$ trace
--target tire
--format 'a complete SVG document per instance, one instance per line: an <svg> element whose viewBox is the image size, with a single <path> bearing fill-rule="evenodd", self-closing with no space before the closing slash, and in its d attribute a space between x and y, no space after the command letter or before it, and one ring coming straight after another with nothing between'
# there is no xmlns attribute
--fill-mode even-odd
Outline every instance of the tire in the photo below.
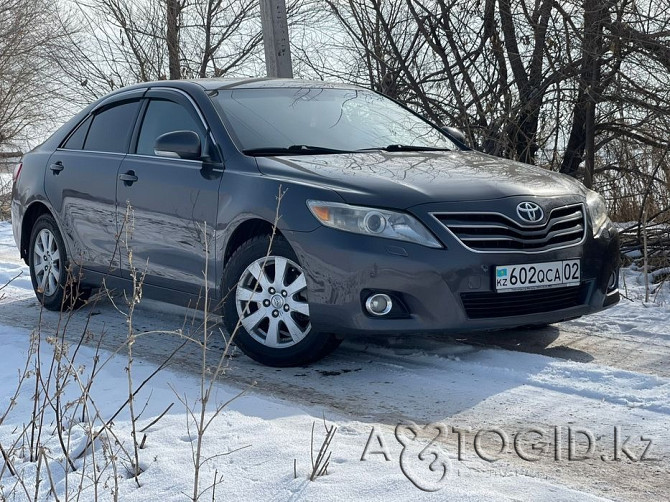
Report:
<svg viewBox="0 0 670 502"><path fill-rule="evenodd" d="M32 285L38 299L47 310L59 311L77 307L84 303L91 290L79 290L78 284L72 279L68 280L68 268L69 264L65 245L55 220L49 213L39 217L32 228L28 253L28 259Z"/></svg>
<svg viewBox="0 0 670 502"><path fill-rule="evenodd" d="M271 251L268 256L268 235L253 238L242 244L233 254L225 266L223 276L223 320L229 333L235 332L234 343L248 356L265 365L280 367L305 365L323 358L339 346L340 342L334 335L317 332L311 324L307 299L307 287L304 273L293 250L286 240L280 237L275 237ZM280 277L276 277L276 273L283 270Z"/></svg>

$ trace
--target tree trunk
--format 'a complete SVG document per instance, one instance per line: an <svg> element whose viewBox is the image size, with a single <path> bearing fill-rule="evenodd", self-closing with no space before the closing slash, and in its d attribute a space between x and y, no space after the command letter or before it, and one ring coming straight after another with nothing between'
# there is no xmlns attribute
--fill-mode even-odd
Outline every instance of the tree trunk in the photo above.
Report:
<svg viewBox="0 0 670 502"><path fill-rule="evenodd" d="M576 177L580 163L586 159L584 182L590 188L592 184L595 160L596 109L602 89L600 78L603 48L603 31L609 15L609 4L600 0L584 0L584 29L582 53L582 68L577 101L574 106L572 126L560 172Z"/></svg>
<svg viewBox="0 0 670 502"><path fill-rule="evenodd" d="M520 37L516 30L514 17L510 0L498 0L501 27L510 67L514 76L519 95L519 108L510 119L507 129L507 133L510 143L509 156L522 162L533 164L538 147L536 140L540 111L543 104L543 98L544 94L541 90L543 79L543 52L545 48L548 24L551 17L552 7L552 0L543 0L536 12L529 21L533 31L533 53L526 69L519 47Z"/></svg>
<svg viewBox="0 0 670 502"><path fill-rule="evenodd" d="M167 26L166 35L169 69L169 79L176 80L181 78L181 73L179 47L179 21L181 8L179 4L179 0L166 0L166 22Z"/></svg>

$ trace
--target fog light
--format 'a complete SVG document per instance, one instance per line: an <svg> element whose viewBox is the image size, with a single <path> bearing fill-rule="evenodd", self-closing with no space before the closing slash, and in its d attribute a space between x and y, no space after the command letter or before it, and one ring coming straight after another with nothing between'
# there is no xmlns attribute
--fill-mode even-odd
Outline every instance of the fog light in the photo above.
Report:
<svg viewBox="0 0 670 502"><path fill-rule="evenodd" d="M392 310L393 304L392 300L388 295L384 294L377 293L372 295L368 297L365 303L366 308L369 313L375 316L382 316L388 314Z"/></svg>
<svg viewBox="0 0 670 502"><path fill-rule="evenodd" d="M617 284L618 280L618 269L615 269L611 274L609 278L607 286L607 290L608 292L613 290L616 289Z"/></svg>

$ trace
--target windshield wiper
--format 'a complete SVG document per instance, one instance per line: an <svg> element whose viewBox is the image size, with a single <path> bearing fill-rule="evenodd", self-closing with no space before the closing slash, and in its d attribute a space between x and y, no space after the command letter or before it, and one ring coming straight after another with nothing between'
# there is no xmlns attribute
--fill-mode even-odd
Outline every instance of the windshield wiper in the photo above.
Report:
<svg viewBox="0 0 670 502"><path fill-rule="evenodd" d="M294 155L308 155L331 154L353 153L351 150L345 150L323 147L307 145L301 145L298 144L287 147L263 147L243 150L244 154L252 156Z"/></svg>
<svg viewBox="0 0 670 502"><path fill-rule="evenodd" d="M423 146L410 145L398 144L393 144L383 147L378 147L366 148L358 151L362 151L381 150L391 152L413 152L446 151L451 151L450 149L446 148Z"/></svg>

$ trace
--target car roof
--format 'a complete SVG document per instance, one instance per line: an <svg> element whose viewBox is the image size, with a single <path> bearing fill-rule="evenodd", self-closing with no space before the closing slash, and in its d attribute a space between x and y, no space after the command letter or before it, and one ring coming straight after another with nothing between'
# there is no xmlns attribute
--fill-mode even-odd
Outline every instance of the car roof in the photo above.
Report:
<svg viewBox="0 0 670 502"><path fill-rule="evenodd" d="M200 79L194 81L208 90L234 88L279 88L283 87L290 88L353 88L359 88L351 84L295 79L284 79L264 77L265 78L252 78L240 79L222 78Z"/></svg>
<svg viewBox="0 0 670 502"><path fill-rule="evenodd" d="M327 88L350 89L360 89L362 88L351 84L295 79L285 79L265 77L259 78L210 78L194 79L172 80L164 80L149 82L143 82L121 89L126 90L133 88L164 87L184 88L194 84L198 85L206 91L237 88Z"/></svg>

